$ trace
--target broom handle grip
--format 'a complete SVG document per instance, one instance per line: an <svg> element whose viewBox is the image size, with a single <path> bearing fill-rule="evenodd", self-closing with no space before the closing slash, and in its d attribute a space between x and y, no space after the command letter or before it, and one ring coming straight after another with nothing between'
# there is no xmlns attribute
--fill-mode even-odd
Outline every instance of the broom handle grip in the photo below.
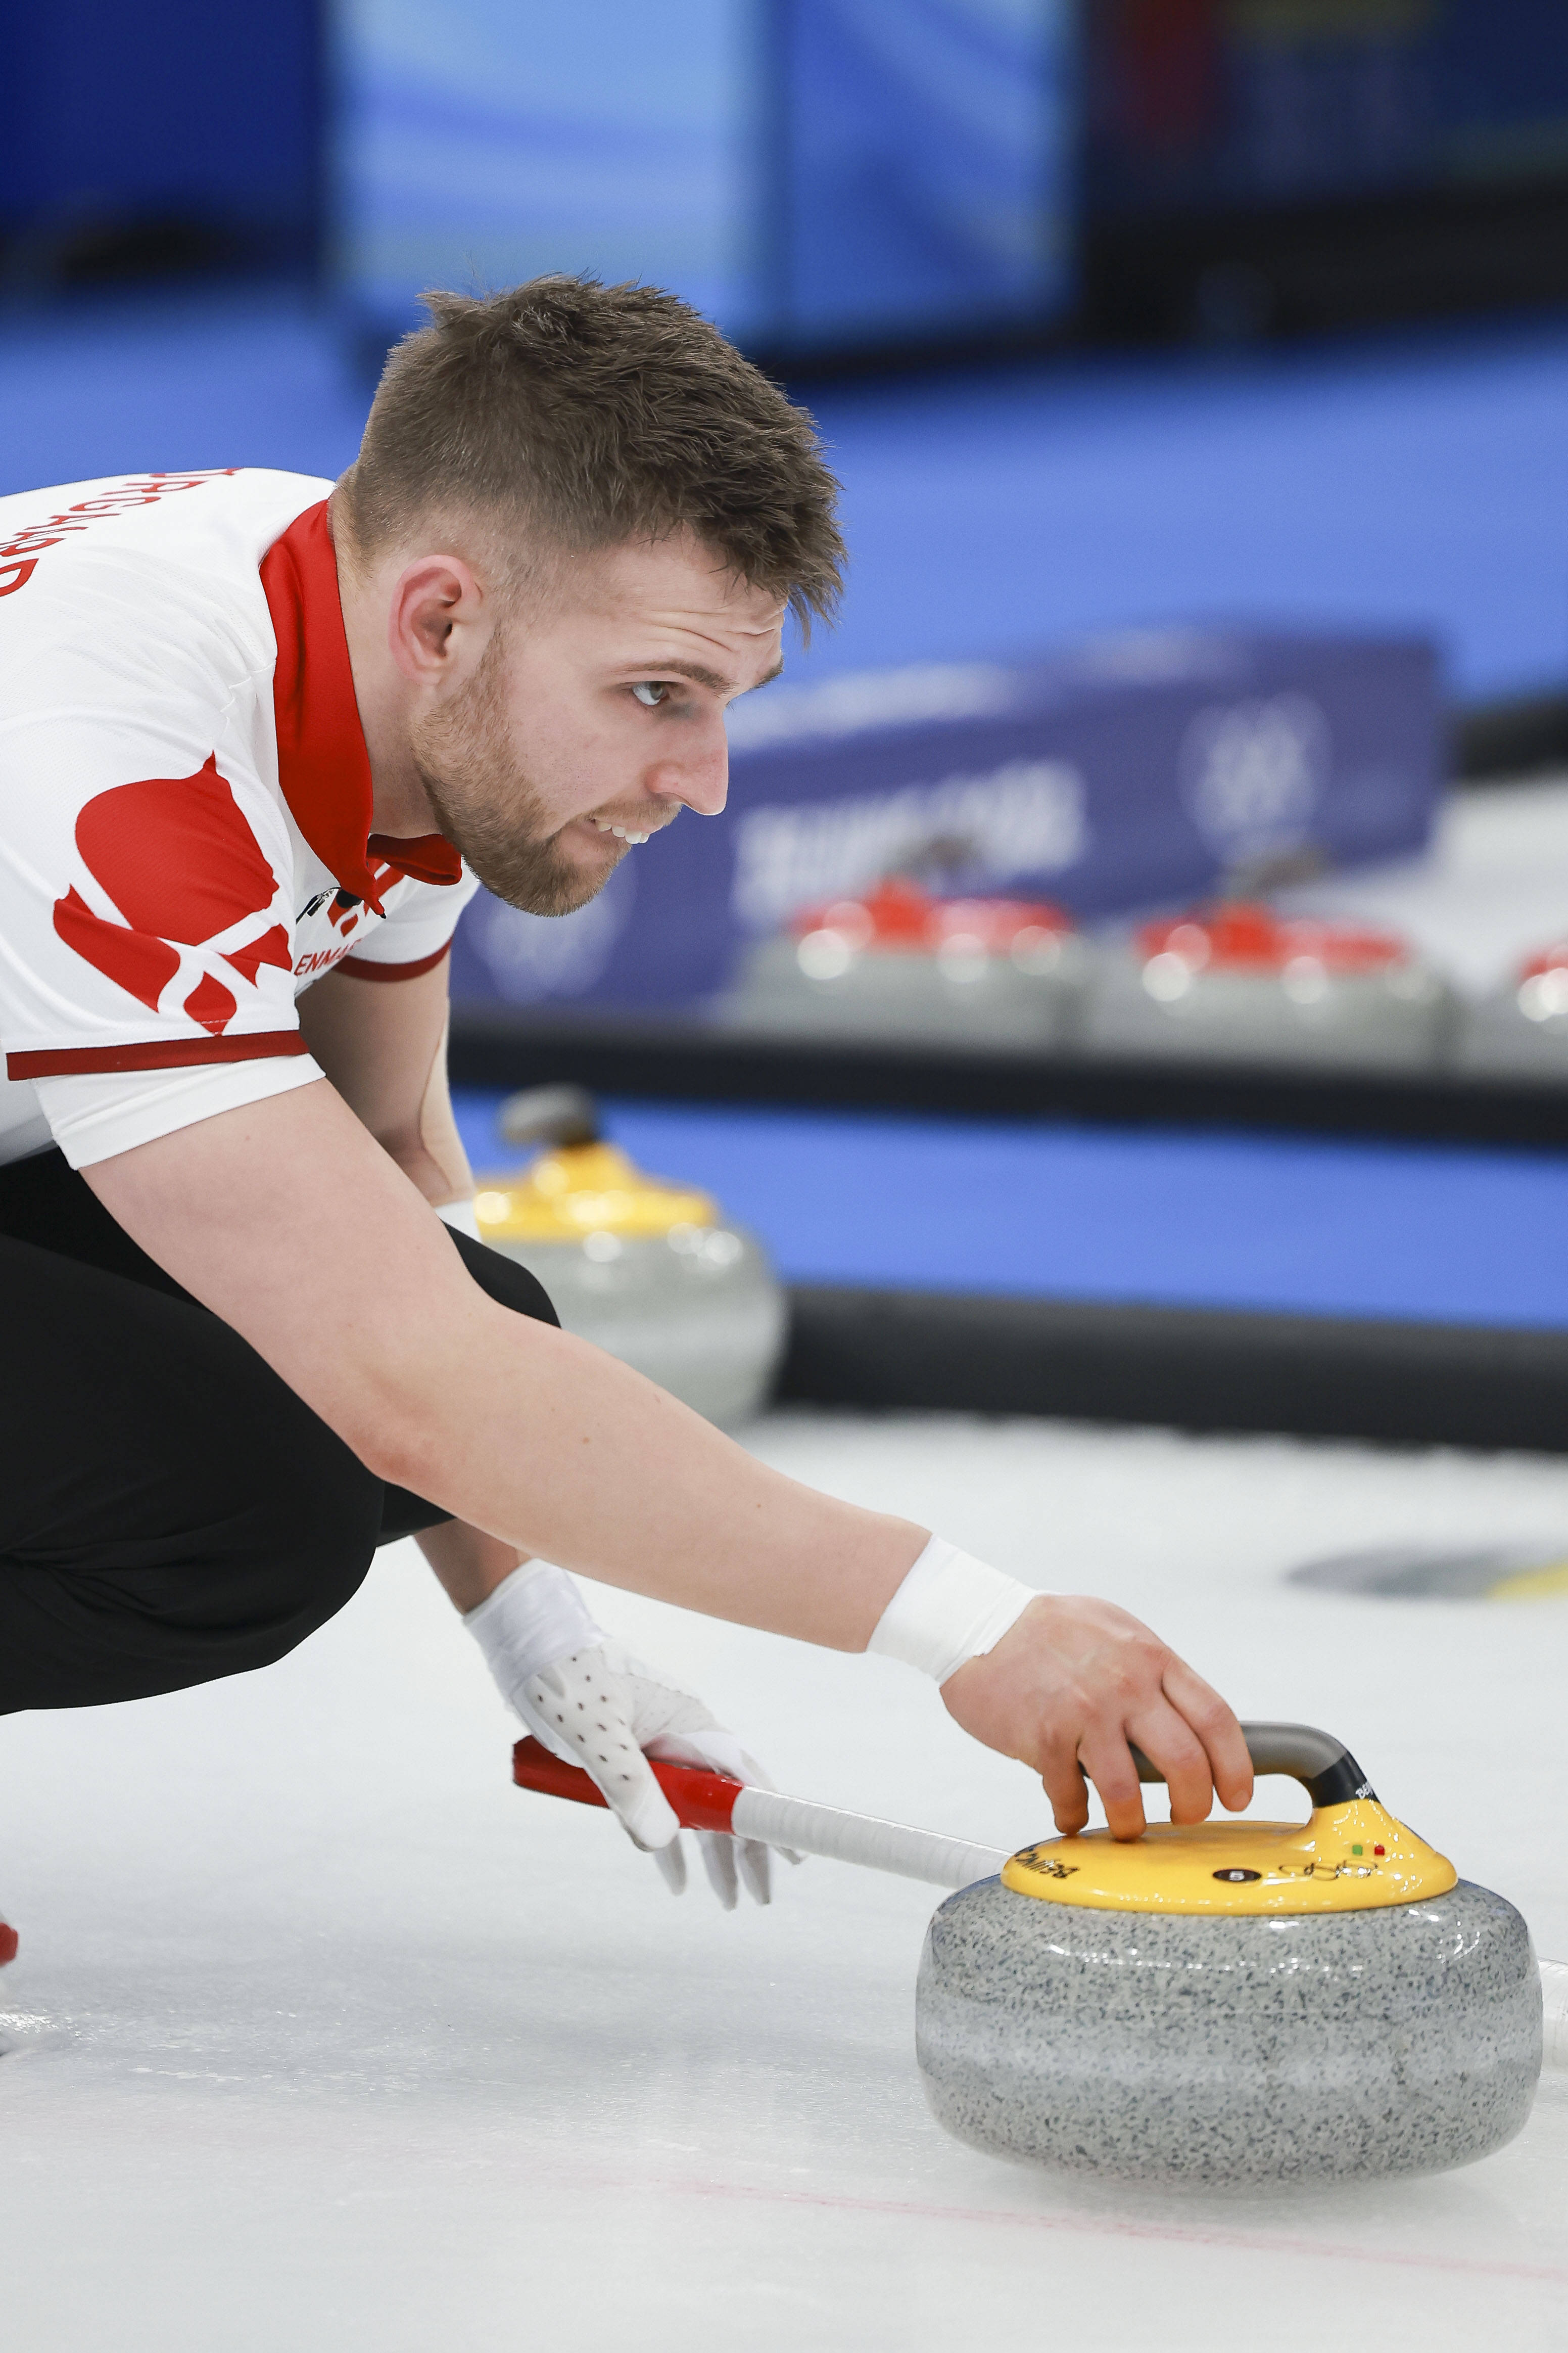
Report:
<svg viewBox="0 0 1568 2353"><path fill-rule="evenodd" d="M996 1873L1007 1858L1006 1852L742 1784L708 1769L649 1758L651 1768L683 1828L722 1832L814 1856L847 1862L952 1890ZM607 1801L585 1772L557 1758L531 1737L518 1741L513 1751L513 1779L518 1786L602 1809Z"/></svg>

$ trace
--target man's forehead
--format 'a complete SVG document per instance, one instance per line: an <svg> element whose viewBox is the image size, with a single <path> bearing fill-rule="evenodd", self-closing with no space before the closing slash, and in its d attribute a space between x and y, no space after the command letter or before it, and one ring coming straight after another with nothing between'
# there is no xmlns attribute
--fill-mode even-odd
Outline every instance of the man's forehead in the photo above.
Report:
<svg viewBox="0 0 1568 2353"><path fill-rule="evenodd" d="M639 543L598 552L584 560L581 584L584 606L609 617L672 629L691 629L759 642L777 635L784 619L785 603L775 592L750 585L712 552L687 535L654 543Z"/></svg>

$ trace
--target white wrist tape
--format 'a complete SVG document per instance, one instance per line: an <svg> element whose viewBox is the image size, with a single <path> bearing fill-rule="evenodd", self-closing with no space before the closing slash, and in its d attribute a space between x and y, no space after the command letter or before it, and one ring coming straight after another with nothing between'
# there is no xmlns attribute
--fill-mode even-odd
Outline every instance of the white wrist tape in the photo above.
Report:
<svg viewBox="0 0 1568 2353"><path fill-rule="evenodd" d="M895 1657L942 1683L970 1659L993 1650L1037 1593L933 1535L885 1609L868 1645L868 1651Z"/></svg>
<svg viewBox="0 0 1568 2353"><path fill-rule="evenodd" d="M479 1233L474 1199L470 1198L445 1203L437 1206L437 1215L454 1230L461 1232L478 1242L482 1239Z"/></svg>
<svg viewBox="0 0 1568 2353"><path fill-rule="evenodd" d="M531 1561L515 1569L479 1607L465 1614L463 1622L477 1641L504 1696L516 1706L515 1695L541 1671L582 1651L602 1645L607 1638L590 1613L574 1581L566 1572L549 1563Z"/></svg>

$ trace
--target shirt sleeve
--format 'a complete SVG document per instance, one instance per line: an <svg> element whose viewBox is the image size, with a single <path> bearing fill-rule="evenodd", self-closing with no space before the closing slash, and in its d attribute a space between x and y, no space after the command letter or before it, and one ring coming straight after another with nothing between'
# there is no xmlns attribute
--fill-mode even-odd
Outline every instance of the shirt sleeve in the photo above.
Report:
<svg viewBox="0 0 1568 2353"><path fill-rule="evenodd" d="M86 1167L231 1109L271 1098L322 1078L321 1070L307 1053L283 1060L257 1060L142 1075L132 1081L117 1075L89 1073L36 1081L35 1091L55 1142L73 1169Z"/></svg>
<svg viewBox="0 0 1568 2353"><path fill-rule="evenodd" d="M39 612L50 624L0 712L0 1041L8 1079L33 1086L58 1140L79 1166L240 1101L261 1098L313 1075L294 1007L293 849L280 806L260 782L246 719L255 711L241 645L215 599L153 616L145 630L128 630L122 607L90 574L77 584L69 605Z"/></svg>

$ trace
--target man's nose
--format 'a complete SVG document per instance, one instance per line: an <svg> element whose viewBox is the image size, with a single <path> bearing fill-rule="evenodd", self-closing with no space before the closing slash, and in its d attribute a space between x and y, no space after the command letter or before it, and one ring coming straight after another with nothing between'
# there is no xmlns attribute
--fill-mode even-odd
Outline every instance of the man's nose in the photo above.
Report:
<svg viewBox="0 0 1568 2353"><path fill-rule="evenodd" d="M701 816L718 815L725 807L728 787L728 746L721 729L716 740L697 750L694 746L681 757L662 759L647 776L647 789L658 797L675 800Z"/></svg>

